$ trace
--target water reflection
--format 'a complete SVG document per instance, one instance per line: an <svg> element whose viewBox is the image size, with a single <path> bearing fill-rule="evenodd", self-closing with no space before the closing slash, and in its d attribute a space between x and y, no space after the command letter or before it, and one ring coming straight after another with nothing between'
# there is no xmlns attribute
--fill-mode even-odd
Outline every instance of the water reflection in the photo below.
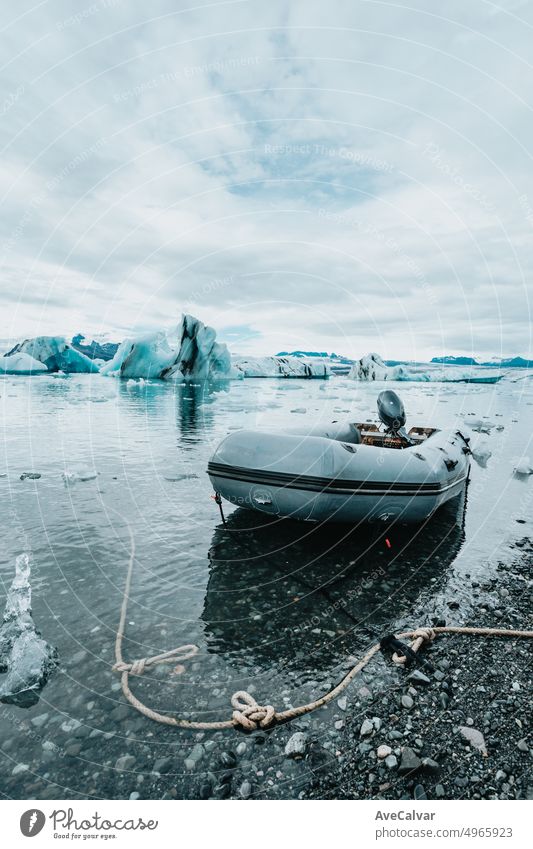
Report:
<svg viewBox="0 0 533 849"><path fill-rule="evenodd" d="M408 616L426 594L433 594L455 558L464 539L463 519L465 494L443 507L433 518L419 527L363 525L348 529L333 525L319 526L269 518L244 510L237 510L228 518L227 525L216 529L209 554L210 573L203 613L203 618L208 651L229 654L237 665L259 671L270 667L274 657L277 664L311 662L313 666L323 668L344 650L349 653L357 643L380 635L403 615Z"/></svg>
<svg viewBox="0 0 533 849"><path fill-rule="evenodd" d="M187 382L176 385L176 421L182 444L197 444L213 426L214 413L210 406L219 392L229 392L230 381L211 381Z"/></svg>

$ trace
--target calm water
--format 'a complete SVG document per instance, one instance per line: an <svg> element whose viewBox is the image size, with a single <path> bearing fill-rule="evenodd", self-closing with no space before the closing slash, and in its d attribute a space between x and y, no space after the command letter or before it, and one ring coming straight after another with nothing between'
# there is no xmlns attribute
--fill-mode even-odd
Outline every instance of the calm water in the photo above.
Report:
<svg viewBox="0 0 533 849"><path fill-rule="evenodd" d="M476 611L464 575L490 575L496 563L509 557L509 543L531 530L533 479L513 476L514 463L532 450L533 380L505 381L495 386L401 384L398 388L408 411L408 424L459 425L480 419L494 425L489 435L476 435L493 452L484 468L474 462L466 498L449 505L422 528L387 531L392 548L387 548L383 527L323 527L271 520L224 505L229 523L223 528L205 470L212 449L229 430L242 427L302 424L306 421L373 418L379 384L358 384L339 378L323 381L252 380L216 386L149 383L143 389L97 376L2 378L0 384L4 439L0 459L0 496L4 514L0 560L0 594L5 597L19 552L31 550L34 620L45 638L59 649L60 666L30 710L0 704L1 792L12 797L96 797L161 796L173 786L179 795L197 796L204 774L217 771L216 758L224 748L235 747L234 732L197 736L155 725L124 704L113 667L113 643L133 535L136 557L124 655L130 658L152 654L194 641L201 650L182 675L169 676L167 666L132 682L136 692L153 707L202 718L228 718L230 694L246 688L260 700L282 707L315 697L340 677L354 655L385 632L444 616L448 622L466 622ZM271 748L269 765L260 769L250 741L242 765L243 775L281 769L288 730L278 730L281 749ZM61 473L90 469L99 472L95 480L66 485ZM319 734L328 711L318 711L306 722L311 734ZM183 763L199 741L203 752L193 771ZM154 761L169 756L173 764L162 777L153 773ZM294 776L288 776L278 795L293 795ZM116 767L117 757L133 757L125 771ZM39 480L19 480L24 471L41 473Z"/></svg>

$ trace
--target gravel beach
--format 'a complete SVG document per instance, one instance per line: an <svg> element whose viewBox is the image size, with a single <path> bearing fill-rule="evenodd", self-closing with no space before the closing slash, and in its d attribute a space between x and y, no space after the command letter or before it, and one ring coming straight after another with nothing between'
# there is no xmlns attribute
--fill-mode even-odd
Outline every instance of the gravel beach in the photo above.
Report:
<svg viewBox="0 0 533 849"><path fill-rule="evenodd" d="M350 753L338 761L338 767L316 772L316 779L306 796L315 798L450 799L533 799L533 775L531 771L531 645L529 640L451 635L440 637L424 650L424 658L434 666L433 674L422 668L397 673L398 683L369 702L364 721L347 716L343 749ZM531 566L533 562L533 544L528 538L516 542L517 559L509 565L500 564L497 579L484 586L472 586L485 594L474 623L479 626L531 629Z"/></svg>

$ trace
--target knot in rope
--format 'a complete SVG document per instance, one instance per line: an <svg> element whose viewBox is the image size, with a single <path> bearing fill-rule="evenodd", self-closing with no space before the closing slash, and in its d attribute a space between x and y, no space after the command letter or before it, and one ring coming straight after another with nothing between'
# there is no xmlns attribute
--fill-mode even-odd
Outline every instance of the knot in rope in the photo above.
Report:
<svg viewBox="0 0 533 849"><path fill-rule="evenodd" d="M264 728L270 727L276 721L276 711L272 705L260 706L250 694L245 691L237 691L231 698L231 702L233 709L232 718L235 725L240 726L246 730L255 730L259 727Z"/></svg>
<svg viewBox="0 0 533 849"><path fill-rule="evenodd" d="M436 634L435 630L429 627L417 628L412 634L413 641L410 647L409 647L412 652L416 653L424 642L430 642L434 640L437 634ZM393 662L399 665L405 665L408 660L407 656L399 654L395 651L392 657Z"/></svg>
<svg viewBox="0 0 533 849"><path fill-rule="evenodd" d="M113 667L113 671L120 673L129 673L135 675L140 676L145 672L146 668L160 664L186 660L195 656L199 650L197 646L192 644L186 644L158 655L154 656L137 659L130 663L125 662L121 659L116 662ZM183 671L177 664L174 671L177 673Z"/></svg>

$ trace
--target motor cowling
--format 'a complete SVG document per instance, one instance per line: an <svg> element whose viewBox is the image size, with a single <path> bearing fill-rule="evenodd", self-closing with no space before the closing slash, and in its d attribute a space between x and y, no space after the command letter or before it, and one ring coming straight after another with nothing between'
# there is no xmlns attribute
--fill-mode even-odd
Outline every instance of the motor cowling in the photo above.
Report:
<svg viewBox="0 0 533 849"><path fill-rule="evenodd" d="M380 393L377 400L378 415L382 423L391 431L395 433L405 426L406 420L406 416L403 403L397 394L391 390L387 390Z"/></svg>

